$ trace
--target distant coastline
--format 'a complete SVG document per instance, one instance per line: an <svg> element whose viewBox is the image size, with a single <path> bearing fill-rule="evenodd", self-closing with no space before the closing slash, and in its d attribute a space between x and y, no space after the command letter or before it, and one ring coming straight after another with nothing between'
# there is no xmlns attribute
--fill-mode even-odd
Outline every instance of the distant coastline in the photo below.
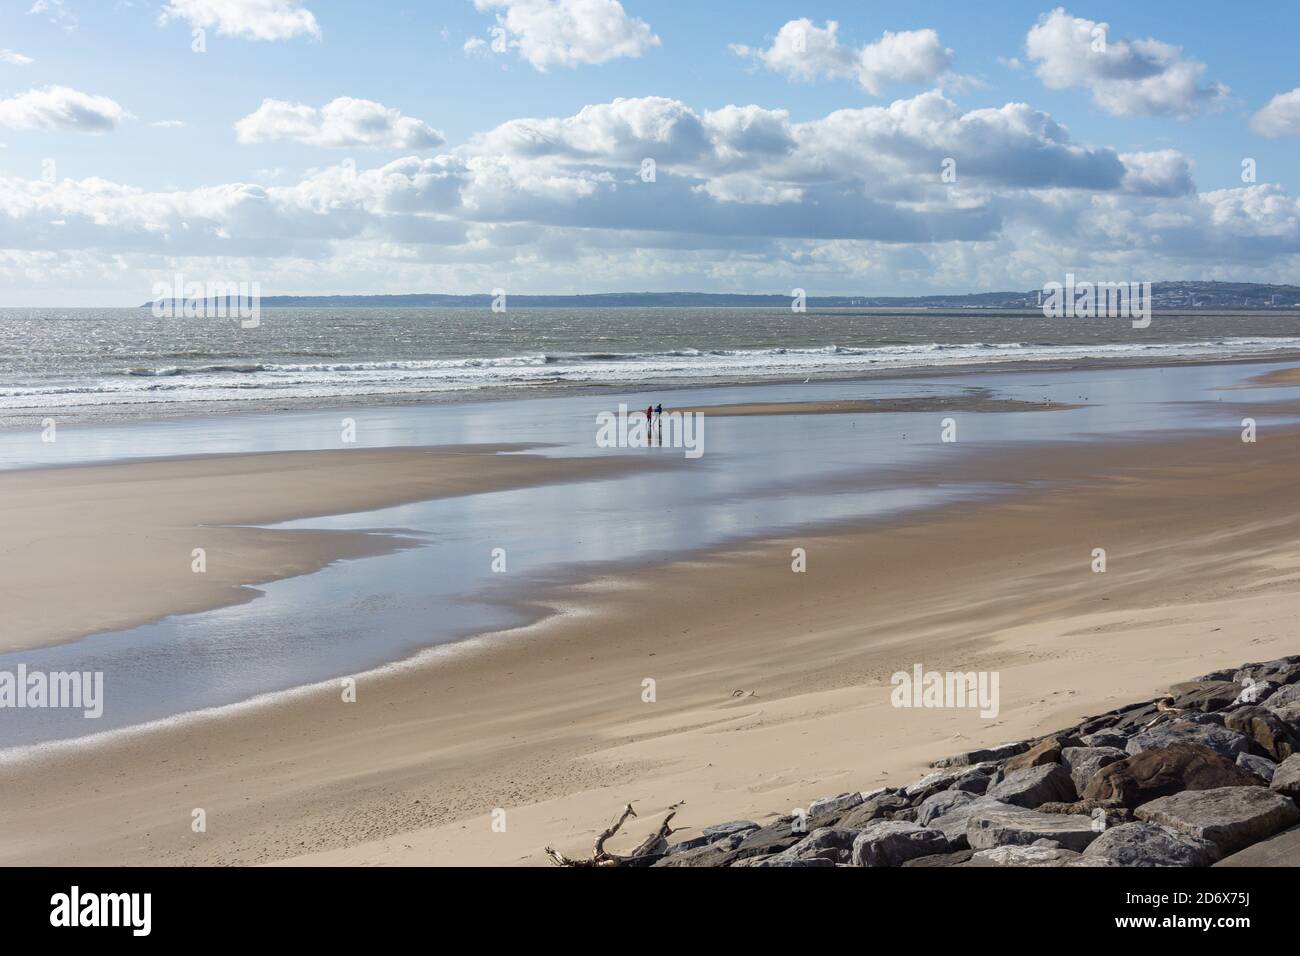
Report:
<svg viewBox="0 0 1300 956"><path fill-rule="evenodd" d="M514 308L790 308L791 295L687 292L618 292L612 293L561 295L508 294L507 301ZM1163 281L1151 283L1155 310L1212 309L1284 311L1300 308L1300 286L1226 282ZM896 308L925 309L1040 310L1038 290L899 297L859 295L839 296L806 296L808 308ZM261 296L262 308L490 308L495 297L490 294L459 295L427 293L388 295ZM144 302L139 308L152 309L157 301L168 305L167 299ZM203 300L217 304L220 299Z"/></svg>

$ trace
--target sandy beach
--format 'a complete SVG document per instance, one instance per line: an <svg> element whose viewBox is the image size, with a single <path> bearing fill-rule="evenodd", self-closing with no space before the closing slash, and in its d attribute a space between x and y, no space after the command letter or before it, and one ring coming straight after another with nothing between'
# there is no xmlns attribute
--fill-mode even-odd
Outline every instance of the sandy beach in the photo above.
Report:
<svg viewBox="0 0 1300 956"><path fill-rule="evenodd" d="M947 506L914 516L767 539L646 569L542 589L531 598L558 611L534 626L432 650L412 661L359 676L355 703L343 702L337 681L267 703L49 751L8 764L0 780L0 860L8 864L542 864L544 845L580 855L625 802L634 801L641 816L623 837L631 845L668 806L685 800L676 822L684 828L728 818L768 819L827 794L901 781L940 755L1048 730L1218 666L1295 652L1300 492L1294 481L1300 433L1275 429L1256 445L1226 437L1053 447L998 453L973 469L1018 475L1026 487L1008 500ZM460 493L470 486L577 478L612 461L540 462L517 456L397 450L373 454L318 452L105 466L90 484L90 467L6 475L9 505L60 510L84 541L154 522L136 550L120 535L112 559L126 567L167 545L176 592L142 610L130 585L144 565L76 597L60 614L29 610L24 632L56 640L100 622L227 600L240 583L310 569L373 542L308 546L285 532L231 529L221 547L251 547L241 573L186 589L195 526L374 507L401 498ZM968 711L894 709L888 677L917 663L927 668L1000 671L1002 704L995 720ZM11 561L5 580L15 589L24 563L40 571L31 548ZM250 475L283 484L240 501ZM1097 547L1109 555L1106 574L1090 568ZM791 571L795 548L806 551L807 572ZM195 808L206 811L207 832L190 829ZM387 476L382 495L367 481L372 468ZM506 832L492 829L497 808L505 810ZM654 680L655 700L642 700L646 679ZM111 513L89 490L111 496Z"/></svg>

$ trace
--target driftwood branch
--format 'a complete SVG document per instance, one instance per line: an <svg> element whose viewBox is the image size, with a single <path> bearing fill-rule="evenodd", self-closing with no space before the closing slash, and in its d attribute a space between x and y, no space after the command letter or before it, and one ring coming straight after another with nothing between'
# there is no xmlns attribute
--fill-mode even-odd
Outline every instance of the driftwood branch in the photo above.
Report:
<svg viewBox="0 0 1300 956"><path fill-rule="evenodd" d="M598 835L595 841L593 855L588 859L577 859L569 858L548 846L544 850L555 864L566 867L611 867L640 864L662 855L667 849L669 836L675 831L669 824L684 801L673 805L655 833L649 836L628 855L619 855L605 849L606 842L615 836L629 818L637 816L631 803L626 804L617 820Z"/></svg>

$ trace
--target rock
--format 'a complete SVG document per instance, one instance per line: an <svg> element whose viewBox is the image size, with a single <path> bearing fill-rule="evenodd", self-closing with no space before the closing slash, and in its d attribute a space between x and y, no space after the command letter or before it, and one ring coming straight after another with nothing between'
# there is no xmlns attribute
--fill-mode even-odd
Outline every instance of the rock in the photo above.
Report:
<svg viewBox="0 0 1300 956"><path fill-rule="evenodd" d="M1068 865L1081 857L1079 852L1061 848L1035 845L1027 846L1008 845L978 851L974 853L970 860L962 865L968 867L1003 867L1010 866L1033 867L1058 867Z"/></svg>
<svg viewBox="0 0 1300 956"><path fill-rule="evenodd" d="M1240 767L1267 782L1271 782L1277 766L1275 762L1267 758L1247 753L1238 755L1236 763Z"/></svg>
<svg viewBox="0 0 1300 956"><path fill-rule="evenodd" d="M781 852L802 841L809 834L795 830L795 821L788 817L758 829L735 835L742 838L740 844L732 851L736 859L743 859L748 857L772 855Z"/></svg>
<svg viewBox="0 0 1300 956"><path fill-rule="evenodd" d="M870 824L858 834L852 845L852 863L856 866L895 866L914 858L942 853L948 851L948 841L940 831L901 821L883 821Z"/></svg>
<svg viewBox="0 0 1300 956"><path fill-rule="evenodd" d="M734 833L741 833L761 828L759 824L751 821L732 821L725 823L712 825L704 827L701 832L705 836L716 838Z"/></svg>
<svg viewBox="0 0 1300 956"><path fill-rule="evenodd" d="M1233 702L1233 706L1252 705L1262 705L1278 690L1279 685L1272 681L1245 681L1242 686L1241 691Z"/></svg>
<svg viewBox="0 0 1300 956"><path fill-rule="evenodd" d="M992 783L992 774L984 771L975 771L967 774L959 778L949 786L949 791L958 791L979 794L984 794Z"/></svg>
<svg viewBox="0 0 1300 956"><path fill-rule="evenodd" d="M1269 786L1273 791L1300 803L1300 755L1294 754L1277 765Z"/></svg>
<svg viewBox="0 0 1300 956"><path fill-rule="evenodd" d="M1074 801L1077 795L1068 771L1058 763L1013 771L1004 780L989 789L985 798L1030 809L1049 801Z"/></svg>
<svg viewBox="0 0 1300 956"><path fill-rule="evenodd" d="M1149 749L1166 747L1172 744L1184 743L1199 744L1234 760L1238 754L1249 750L1249 740L1245 735L1222 727L1198 724L1187 721L1173 721L1144 730L1128 740L1126 747L1128 754L1136 754Z"/></svg>
<svg viewBox="0 0 1300 956"><path fill-rule="evenodd" d="M967 838L972 849L980 850L1009 845L1029 846L1039 839L1050 839L1067 849L1082 851L1097 835L1090 818L1079 815L1048 814L986 799L971 806L967 822Z"/></svg>
<svg viewBox="0 0 1300 956"><path fill-rule="evenodd" d="M1233 679L1239 685L1248 678L1258 681L1268 679L1280 685L1287 685L1300 680L1300 655L1295 655L1268 662L1248 664L1234 672Z"/></svg>
<svg viewBox="0 0 1300 956"><path fill-rule="evenodd" d="M946 790L928 797L917 809L917 822L924 826L930 826L933 820L948 814L956 808L970 803L977 799L975 795L964 791Z"/></svg>
<svg viewBox="0 0 1300 956"><path fill-rule="evenodd" d="M1145 750L1102 768L1091 780L1082 795L1084 800L1094 800L1106 805L1121 805L1132 808L1154 799L1187 790L1193 791L1235 786L1258 786L1261 780L1237 765L1235 761L1199 744L1176 743L1169 746Z"/></svg>
<svg viewBox="0 0 1300 956"><path fill-rule="evenodd" d="M1218 867L1300 867L1300 825L1270 837L1224 858L1214 865Z"/></svg>
<svg viewBox="0 0 1300 956"><path fill-rule="evenodd" d="M1127 734L1109 729L1105 729L1085 736L1081 740L1084 745L1089 748L1102 748L1111 747L1120 749L1124 748L1128 738Z"/></svg>
<svg viewBox="0 0 1300 956"><path fill-rule="evenodd" d="M1111 729L1131 734L1146 726L1161 713L1158 709L1155 702L1150 702L1126 711L1113 725Z"/></svg>
<svg viewBox="0 0 1300 956"><path fill-rule="evenodd" d="M1082 794L1091 778L1103 767L1126 758L1127 754L1124 750L1110 746L1069 747L1062 751L1062 764L1067 768L1077 791Z"/></svg>
<svg viewBox="0 0 1300 956"><path fill-rule="evenodd" d="M917 810L914 806L900 810L895 811L891 818L894 820L912 822L916 822Z"/></svg>
<svg viewBox="0 0 1300 956"><path fill-rule="evenodd" d="M1008 774L1016 770L1052 764L1056 764L1061 762L1062 745L1059 739L1054 737L1049 737L1041 741L1023 753L1009 759L1003 766L1003 772Z"/></svg>
<svg viewBox="0 0 1300 956"><path fill-rule="evenodd" d="M1300 734L1300 702L1294 702L1275 707L1270 705L1267 710L1293 730L1295 734Z"/></svg>
<svg viewBox="0 0 1300 956"><path fill-rule="evenodd" d="M1221 709L1230 705L1235 701L1242 690L1241 682L1223 681L1193 681L1171 685L1170 693L1173 698L1172 706L1184 710L1193 710L1207 712Z"/></svg>
<svg viewBox="0 0 1300 956"><path fill-rule="evenodd" d="M822 827L812 831L807 837L785 850L764 860L771 861L768 865L800 865L812 860L829 860L832 864L849 862L852 846L860 831L839 827Z"/></svg>
<svg viewBox="0 0 1300 956"><path fill-rule="evenodd" d="M946 788L968 771L963 768L936 771L926 775L904 788L903 793L911 799L914 806L932 794Z"/></svg>
<svg viewBox="0 0 1300 956"><path fill-rule="evenodd" d="M740 832L723 836L713 843L680 851L670 848L666 855L651 865L655 867L715 867L729 865L735 858L735 850L743 841L745 835Z"/></svg>
<svg viewBox="0 0 1300 956"><path fill-rule="evenodd" d="M1077 865L1107 867L1207 867L1219 858L1219 851L1213 842L1162 825L1144 822L1133 822L1106 829L1084 851Z"/></svg>
<svg viewBox="0 0 1300 956"><path fill-rule="evenodd" d="M1291 704L1300 703L1300 682L1281 687L1264 699L1256 702L1272 710Z"/></svg>
<svg viewBox="0 0 1300 956"><path fill-rule="evenodd" d="M957 865L968 861L975 851L968 848L956 852L940 854L934 854L911 859L901 864L902 867L945 867Z"/></svg>
<svg viewBox="0 0 1300 956"><path fill-rule="evenodd" d="M1225 717L1225 727L1249 737L1262 752L1276 761L1282 761L1300 750L1300 744L1288 725L1272 712L1260 706L1246 706L1233 711Z"/></svg>
<svg viewBox="0 0 1300 956"><path fill-rule="evenodd" d="M747 859L737 862L733 866L771 867L834 867L838 864L834 861L829 859L816 857L801 859L786 858L783 853L772 857Z"/></svg>
<svg viewBox="0 0 1300 956"><path fill-rule="evenodd" d="M1028 744L1022 741L1003 744L992 748L978 750L939 759L930 764L934 768L947 768L971 765L986 762L1003 760L1024 752L1028 749Z"/></svg>
<svg viewBox="0 0 1300 956"><path fill-rule="evenodd" d="M1264 787L1233 786L1206 790L1189 791L1159 798L1137 808L1135 815L1142 821L1162 824L1214 843L1224 857L1299 822L1300 812L1294 801Z"/></svg>
<svg viewBox="0 0 1300 956"><path fill-rule="evenodd" d="M809 821L827 818L833 818L837 819L849 810L863 803L863 793L856 791L839 794L837 796L818 799L810 803L806 811L806 816Z"/></svg>
<svg viewBox="0 0 1300 956"><path fill-rule="evenodd" d="M893 814L909 807L909 801L899 792L886 792L863 802L840 818L838 825L842 827L859 829L876 820L892 818Z"/></svg>

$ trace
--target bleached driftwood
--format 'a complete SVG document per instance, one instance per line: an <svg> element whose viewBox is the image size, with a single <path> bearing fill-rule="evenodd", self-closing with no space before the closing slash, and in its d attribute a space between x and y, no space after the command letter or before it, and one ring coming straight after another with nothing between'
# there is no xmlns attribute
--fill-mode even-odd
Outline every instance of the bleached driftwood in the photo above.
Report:
<svg viewBox="0 0 1300 956"><path fill-rule="evenodd" d="M596 837L592 858L587 859L575 859L567 857L550 847L545 848L546 853L558 866L573 867L612 867L644 862L651 858L661 856L667 849L669 836L675 831L669 824L684 801L673 805L655 833L651 834L628 855L613 854L605 849L606 842L615 836L629 818L637 816L631 803L626 804L619 818Z"/></svg>

